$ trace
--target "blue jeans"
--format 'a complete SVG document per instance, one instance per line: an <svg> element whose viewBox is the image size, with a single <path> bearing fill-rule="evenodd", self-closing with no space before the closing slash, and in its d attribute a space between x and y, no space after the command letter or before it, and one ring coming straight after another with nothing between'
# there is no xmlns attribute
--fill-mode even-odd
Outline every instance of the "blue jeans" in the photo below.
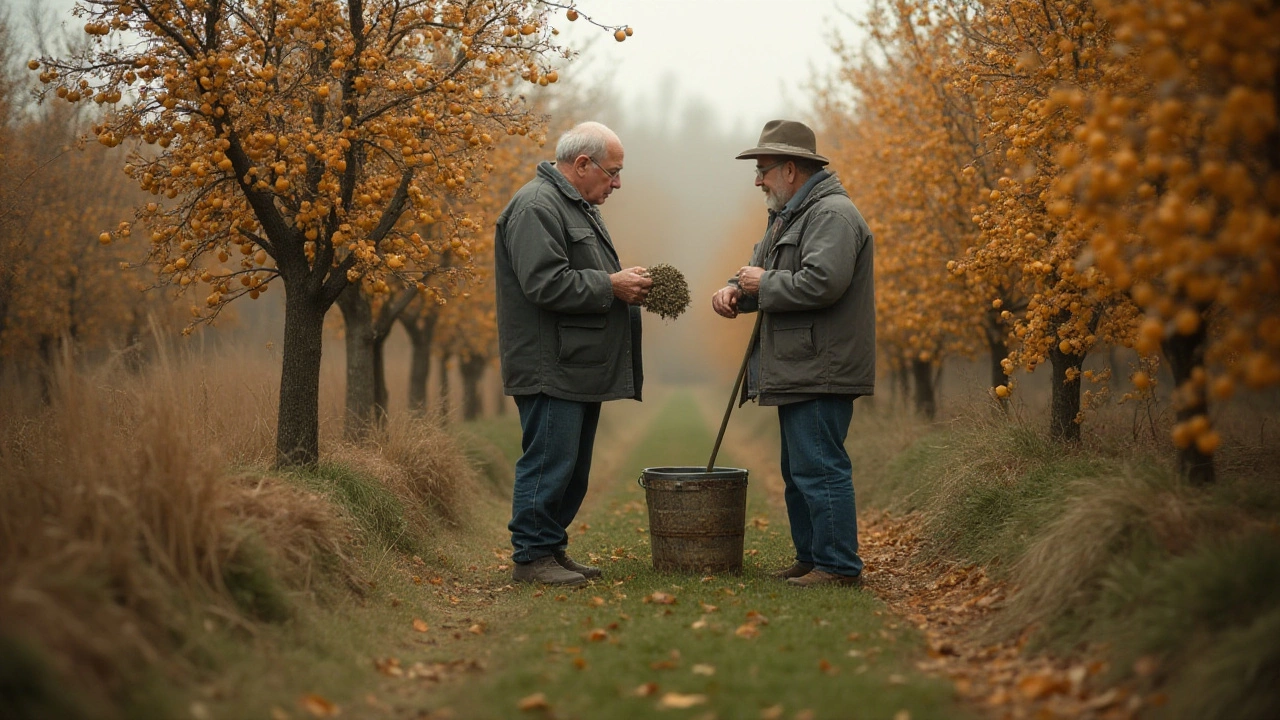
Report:
<svg viewBox="0 0 1280 720"><path fill-rule="evenodd" d="M515 396L522 428L522 455L516 463L512 515L509 526L514 551L512 557L515 562L526 563L564 550L568 542L567 532L586 495L594 442L601 406L600 402L580 402L554 398L544 394Z"/></svg>
<svg viewBox="0 0 1280 720"><path fill-rule="evenodd" d="M811 564L818 570L848 576L860 575L864 561L858 556L857 524L851 462L844 445L852 415L852 399L835 395L778 406L781 440L781 469L785 486L785 499L797 561Z"/></svg>

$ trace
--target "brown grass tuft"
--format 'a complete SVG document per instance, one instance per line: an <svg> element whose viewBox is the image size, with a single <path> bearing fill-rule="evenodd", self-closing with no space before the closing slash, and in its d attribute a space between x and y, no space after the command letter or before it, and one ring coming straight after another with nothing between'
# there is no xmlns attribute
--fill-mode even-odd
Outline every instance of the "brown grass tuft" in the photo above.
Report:
<svg viewBox="0 0 1280 720"><path fill-rule="evenodd" d="M132 376L110 367L81 373L64 357L48 404L12 385L0 393L16 400L0 406L0 633L42 648L57 672L94 696L112 696L139 668L166 660L165 666L181 670L181 658L171 656L204 608L235 624L245 624L244 599L227 581L247 558L247 539L258 538L252 565L267 572L255 582L283 585L282 591L312 591L320 558L336 571L345 569L342 549L348 532L328 503L270 477L226 476L226 460L208 436L210 415L223 411L207 404L198 367L164 357L142 376Z"/></svg>

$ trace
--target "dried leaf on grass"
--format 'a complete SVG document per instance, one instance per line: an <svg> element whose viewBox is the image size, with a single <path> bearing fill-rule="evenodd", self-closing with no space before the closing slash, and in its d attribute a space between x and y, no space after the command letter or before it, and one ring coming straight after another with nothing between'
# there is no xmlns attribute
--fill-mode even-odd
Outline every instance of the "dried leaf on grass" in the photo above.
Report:
<svg viewBox="0 0 1280 720"><path fill-rule="evenodd" d="M421 633L428 632L429 628L428 624L423 619L415 618L412 622L412 626L415 631Z"/></svg>
<svg viewBox="0 0 1280 720"><path fill-rule="evenodd" d="M676 604L677 598L673 595L661 591L657 591L643 598L642 602L647 603L666 605Z"/></svg>
<svg viewBox="0 0 1280 720"><path fill-rule="evenodd" d="M702 694L685 694L672 692L668 692L663 695L658 704L659 709L685 709L706 703L708 699L706 695Z"/></svg>
<svg viewBox="0 0 1280 720"><path fill-rule="evenodd" d="M299 699L299 705L306 711L315 717L336 717L340 712L340 707L323 696L314 693L305 695Z"/></svg>
<svg viewBox="0 0 1280 720"><path fill-rule="evenodd" d="M525 712L537 710L543 710L548 709L550 705L544 693L539 692L522 698L517 704L518 709Z"/></svg>

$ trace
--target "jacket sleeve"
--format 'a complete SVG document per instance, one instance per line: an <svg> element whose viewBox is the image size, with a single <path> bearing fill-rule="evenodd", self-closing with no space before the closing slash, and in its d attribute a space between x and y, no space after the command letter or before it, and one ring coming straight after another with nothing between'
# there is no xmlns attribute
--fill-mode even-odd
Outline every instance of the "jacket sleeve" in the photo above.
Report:
<svg viewBox="0 0 1280 720"><path fill-rule="evenodd" d="M572 268L566 245L559 239L564 233L560 219L549 209L534 205L525 208L509 217L506 224L505 241L513 269L525 298L543 310L562 313L606 313L615 299L608 271L598 269L576 269Z"/></svg>
<svg viewBox="0 0 1280 720"><path fill-rule="evenodd" d="M845 293L852 279L858 254L866 240L848 219L836 212L824 212L814 216L806 228L799 245L799 270L768 270L762 275L759 294L759 308L766 312L784 312L822 309L833 304Z"/></svg>
<svg viewBox="0 0 1280 720"><path fill-rule="evenodd" d="M737 276L735 275L727 280L727 285L739 289L738 304L738 312L745 313L757 312L759 308L758 296L744 293L739 286ZM761 243L757 243L753 248L752 258L747 262L752 263L756 262L756 255L759 251Z"/></svg>

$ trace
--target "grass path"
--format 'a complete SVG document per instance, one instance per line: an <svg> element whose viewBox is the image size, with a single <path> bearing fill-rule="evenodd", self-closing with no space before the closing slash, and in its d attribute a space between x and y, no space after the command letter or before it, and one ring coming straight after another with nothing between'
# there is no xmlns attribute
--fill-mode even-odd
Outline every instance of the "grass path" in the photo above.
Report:
<svg viewBox="0 0 1280 720"><path fill-rule="evenodd" d="M520 715L566 718L646 718L663 709L663 717L732 718L952 718L965 715L953 702L950 684L917 674L912 663L924 654L919 637L868 592L845 589L796 590L768 577L766 571L789 561L790 546L781 509L769 501L763 483L753 483L749 492L745 567L742 576L687 576L655 573L651 567L644 495L634 481L642 468L663 465L701 465L714 439L705 413L690 393L678 391L667 397L624 461L593 478L594 501L580 515L570 550L603 565L605 577L580 590L516 587L502 592L483 628L486 671L443 686L427 700L434 714L466 718L502 718ZM722 465L738 463L733 446L722 451Z"/></svg>

